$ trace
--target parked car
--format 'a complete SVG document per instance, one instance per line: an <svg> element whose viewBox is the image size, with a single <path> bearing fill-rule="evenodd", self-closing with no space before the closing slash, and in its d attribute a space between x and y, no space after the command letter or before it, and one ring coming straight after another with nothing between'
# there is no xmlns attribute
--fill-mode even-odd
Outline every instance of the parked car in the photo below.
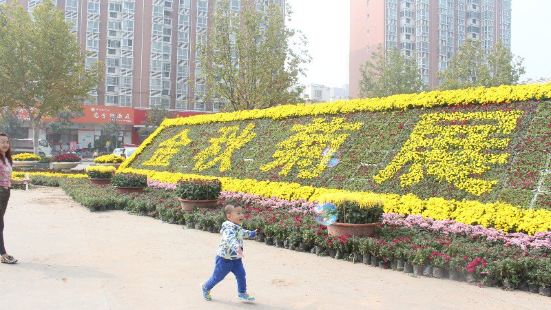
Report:
<svg viewBox="0 0 551 310"><path fill-rule="evenodd" d="M24 152L32 153L34 152L33 143L33 139L12 139L11 142L12 153L26 153ZM48 141L43 139L38 139L37 154L43 157L52 157L52 149Z"/></svg>
<svg viewBox="0 0 551 310"><path fill-rule="evenodd" d="M129 157L136 151L137 147L126 147L124 150L124 157L128 158Z"/></svg>
<svg viewBox="0 0 551 310"><path fill-rule="evenodd" d="M125 149L123 148L115 148L112 153L112 154L120 156L126 156L124 155Z"/></svg>

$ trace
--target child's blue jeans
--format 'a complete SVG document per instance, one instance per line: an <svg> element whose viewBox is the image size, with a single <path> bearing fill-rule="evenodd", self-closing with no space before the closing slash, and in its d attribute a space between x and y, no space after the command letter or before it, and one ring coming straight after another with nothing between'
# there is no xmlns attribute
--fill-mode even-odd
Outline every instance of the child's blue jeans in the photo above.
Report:
<svg viewBox="0 0 551 310"><path fill-rule="evenodd" d="M209 291L217 284L224 279L226 275L230 272L234 274L237 280L238 289L238 293L246 293L246 275L244 267L241 259L231 260L216 256L216 260L215 267L213 274L209 280L204 284L204 289L209 290Z"/></svg>

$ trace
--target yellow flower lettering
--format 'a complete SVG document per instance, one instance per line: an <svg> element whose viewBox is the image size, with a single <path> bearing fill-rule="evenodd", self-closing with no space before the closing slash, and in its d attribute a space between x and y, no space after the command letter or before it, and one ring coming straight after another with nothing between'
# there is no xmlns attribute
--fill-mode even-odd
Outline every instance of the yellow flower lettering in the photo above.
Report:
<svg viewBox="0 0 551 310"><path fill-rule="evenodd" d="M168 166L173 156L178 153L181 147L188 145L191 141L188 136L189 129L185 129L173 137L160 143L158 148L151 157L141 165L148 166Z"/></svg>
<svg viewBox="0 0 551 310"><path fill-rule="evenodd" d="M256 137L256 133L252 131L254 129L255 125L251 123L238 135L240 127L239 125L227 127L219 129L220 137L210 139L211 145L196 155L194 158L197 162L192 170L196 170L201 171L212 167L219 163L219 171L223 172L231 169L231 160L234 153ZM212 158L211 161L207 159Z"/></svg>
<svg viewBox="0 0 551 310"><path fill-rule="evenodd" d="M410 164L408 172L400 176L401 186L411 186L421 181L427 174L449 183L474 195L479 195L489 192L498 181L494 180L490 181L476 178L491 169L491 165L504 165L507 161L510 154L497 152L506 148L511 139L503 137L508 135L515 129L518 118L522 115L522 111L514 111L435 113L422 115L421 119L402 148L389 165L379 172L374 178L377 183L381 183L391 178L401 169Z"/></svg>
<svg viewBox="0 0 551 310"><path fill-rule="evenodd" d="M261 171L267 171L279 167L283 167L278 175L286 176L296 166L299 170L298 177L304 179L313 178L319 176L324 170L333 155L350 134L346 131L356 131L363 125L360 122L348 124L344 122L344 118L333 118L331 122L326 122L325 118L315 118L311 124L305 125L298 124L293 126L291 130L296 133L285 141L281 142L277 145L278 149L272 156L275 160L261 167Z"/></svg>

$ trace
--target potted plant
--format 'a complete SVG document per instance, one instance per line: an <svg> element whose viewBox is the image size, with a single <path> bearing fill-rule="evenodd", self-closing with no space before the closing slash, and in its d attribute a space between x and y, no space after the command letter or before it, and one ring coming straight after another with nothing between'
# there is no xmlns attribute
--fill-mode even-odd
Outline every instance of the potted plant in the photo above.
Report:
<svg viewBox="0 0 551 310"><path fill-rule="evenodd" d="M59 170L66 169L70 169L75 167L80 163L81 159L78 155L69 153L65 154L60 154L55 156L52 160L51 165L52 169Z"/></svg>
<svg viewBox="0 0 551 310"><path fill-rule="evenodd" d="M33 153L19 153L21 154L16 154L12 157L13 161L13 166L16 168L27 168L34 167L36 163L37 163L41 160L41 156L37 155Z"/></svg>
<svg viewBox="0 0 551 310"><path fill-rule="evenodd" d="M541 264L540 272L538 272L537 278L537 282L539 285L539 294L545 296L551 296L551 260L547 259L544 263Z"/></svg>
<svg viewBox="0 0 551 310"><path fill-rule="evenodd" d="M413 266L413 271L414 275L419 276L423 275L423 272L429 260L429 258L433 250L430 248L419 248L412 252L411 264L412 262Z"/></svg>
<svg viewBox="0 0 551 310"><path fill-rule="evenodd" d="M433 277L438 278L444 278L445 274L449 267L449 262L451 258L451 257L444 253L442 253L438 251L434 251L431 253L430 260L433 267Z"/></svg>
<svg viewBox="0 0 551 310"><path fill-rule="evenodd" d="M380 220L383 213L383 208L377 205L363 208L356 201L343 201L337 205L337 221L328 227L328 233L333 236L351 235L352 236L374 236L377 228L381 226Z"/></svg>
<svg viewBox="0 0 551 310"><path fill-rule="evenodd" d="M111 179L113 175L114 175L116 170L115 167L109 166L91 166L86 168L86 172L89 178L89 179L92 184L101 185L107 185L111 183Z"/></svg>
<svg viewBox="0 0 551 310"><path fill-rule="evenodd" d="M191 211L196 208L205 209L210 209L218 207L218 198L221 192L221 182L217 179L212 180L187 180L178 182L176 189L176 194L181 204L182 211Z"/></svg>
<svg viewBox="0 0 551 310"><path fill-rule="evenodd" d="M109 154L107 155L99 156L94 159L94 163L97 165L102 166L113 166L117 169L119 167L121 163L125 161L125 158L121 156L113 154Z"/></svg>
<svg viewBox="0 0 551 310"><path fill-rule="evenodd" d="M120 173L114 175L111 179L111 184L121 193L142 192L145 187L147 187L147 178L145 175L126 173Z"/></svg>

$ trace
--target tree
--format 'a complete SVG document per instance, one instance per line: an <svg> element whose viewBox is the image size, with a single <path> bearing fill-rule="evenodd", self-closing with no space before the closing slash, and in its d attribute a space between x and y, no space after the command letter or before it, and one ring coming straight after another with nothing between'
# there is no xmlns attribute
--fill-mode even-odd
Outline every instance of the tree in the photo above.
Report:
<svg viewBox="0 0 551 310"><path fill-rule="evenodd" d="M144 127L139 129L139 133L141 137L149 136L162 122L166 118L170 118L174 117L174 113L168 110L161 108L154 107L147 111L147 117L145 122Z"/></svg>
<svg viewBox="0 0 551 310"><path fill-rule="evenodd" d="M371 59L366 62L361 70L362 74L362 78L360 82L360 96L365 97L382 97L397 94L402 94L420 92L423 88L423 83L417 65L413 59L402 55L397 49L391 49L384 53L383 49L380 47L372 53Z"/></svg>
<svg viewBox="0 0 551 310"><path fill-rule="evenodd" d="M454 89L480 86L491 87L495 86L517 84L521 75L525 73L522 59L514 56L508 48L507 48L499 41L488 54L485 53L479 41L468 40L464 44L457 52L451 60L446 70L440 72L442 89Z"/></svg>
<svg viewBox="0 0 551 310"><path fill-rule="evenodd" d="M33 138L36 151L38 136L38 130L41 126L41 121L46 117L56 117L63 112L74 112L82 110L82 102L87 98L90 91L95 88L100 78L99 65L87 69L84 62L85 56L80 50L76 37L71 33L69 24L65 21L63 12L55 8L51 1L46 1L34 9L32 18L21 6L15 4L0 7L0 84L2 88L0 95L0 104L15 109L19 109L28 112L33 130Z"/></svg>
<svg viewBox="0 0 551 310"><path fill-rule="evenodd" d="M0 132L6 133L9 137L14 138L26 138L26 135L22 131L22 121L19 119L14 111L12 111L6 107L2 107L4 108L0 108Z"/></svg>
<svg viewBox="0 0 551 310"><path fill-rule="evenodd" d="M300 38L298 44L302 46L298 51L291 47L296 31L290 29L285 26L285 17L282 13L282 8L276 5L270 5L267 11L257 11L254 5L248 4L243 1L240 13L230 9L228 0L218 1L212 26L208 34L208 39L199 44L200 56L201 77L205 79L206 85L206 100L222 101L225 105L227 110L238 110L258 108L264 108L276 105L299 101L302 89L298 84L299 75L303 74L302 65L310 60L304 49L305 40Z"/></svg>

